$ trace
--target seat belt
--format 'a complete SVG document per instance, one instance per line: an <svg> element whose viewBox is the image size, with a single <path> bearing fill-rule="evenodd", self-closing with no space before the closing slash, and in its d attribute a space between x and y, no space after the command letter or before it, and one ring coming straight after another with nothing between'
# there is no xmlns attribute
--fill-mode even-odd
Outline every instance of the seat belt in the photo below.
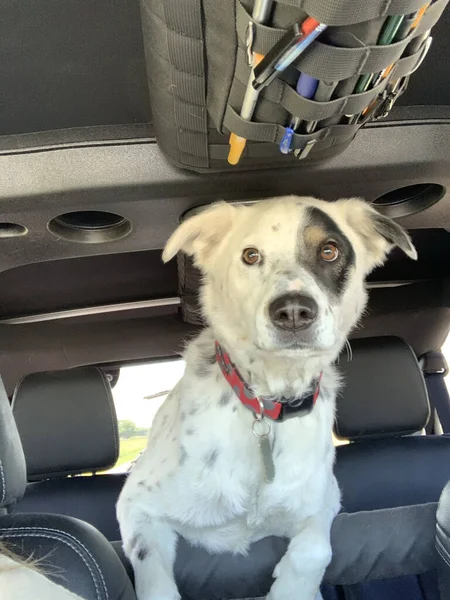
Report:
<svg viewBox="0 0 450 600"><path fill-rule="evenodd" d="M445 380L445 378L448 373L448 366L445 358L442 352L428 352L420 358L420 362L424 375L431 407L436 410L444 433L450 433L450 397Z"/></svg>

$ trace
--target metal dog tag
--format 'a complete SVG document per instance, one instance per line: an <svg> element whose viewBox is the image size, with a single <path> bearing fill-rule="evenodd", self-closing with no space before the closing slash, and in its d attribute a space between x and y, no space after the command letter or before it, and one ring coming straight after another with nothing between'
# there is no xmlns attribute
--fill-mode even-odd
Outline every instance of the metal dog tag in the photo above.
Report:
<svg viewBox="0 0 450 600"><path fill-rule="evenodd" d="M262 459L264 471L264 478L266 483L272 483L275 477L275 467L273 459L272 450L270 440L266 434L260 437L258 442Z"/></svg>
<svg viewBox="0 0 450 600"><path fill-rule="evenodd" d="M258 443L262 460L264 473L264 479L266 483L272 483L275 477L275 467L272 454L271 442L269 436L271 429L270 423L264 418L263 413L259 415L255 415L255 420L252 427L253 434L258 438Z"/></svg>

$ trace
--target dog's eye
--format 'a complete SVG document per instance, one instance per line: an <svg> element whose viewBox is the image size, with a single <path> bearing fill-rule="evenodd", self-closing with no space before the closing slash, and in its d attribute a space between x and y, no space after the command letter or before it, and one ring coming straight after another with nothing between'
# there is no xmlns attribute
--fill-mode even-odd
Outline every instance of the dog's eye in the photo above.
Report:
<svg viewBox="0 0 450 600"><path fill-rule="evenodd" d="M242 254L242 261L248 265L254 265L260 262L261 258L261 254L260 254L259 250L253 247L245 248Z"/></svg>
<svg viewBox="0 0 450 600"><path fill-rule="evenodd" d="M336 260L339 256L339 250L337 246L334 242L328 242L321 247L320 255L321 259L327 262L332 262Z"/></svg>

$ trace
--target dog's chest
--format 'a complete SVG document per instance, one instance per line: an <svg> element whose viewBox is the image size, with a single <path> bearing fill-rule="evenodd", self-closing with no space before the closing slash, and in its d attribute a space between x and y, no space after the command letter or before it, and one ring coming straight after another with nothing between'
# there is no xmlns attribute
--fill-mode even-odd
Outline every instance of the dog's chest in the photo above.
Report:
<svg viewBox="0 0 450 600"><path fill-rule="evenodd" d="M195 507L195 517L191 521L195 527L236 527L237 522L256 533L262 526L266 535L270 532L282 534L292 521L303 515L313 514L317 508L317 503L323 494L325 483L331 472L332 452L326 461L326 451L329 445L320 432L320 420L316 417L306 417L301 421L297 419L281 424L271 423L270 439L271 445L270 451L275 471L272 483L266 483L264 465L257 438L252 431L253 417L244 407L236 418L222 421L214 419L208 426L199 419L196 440L192 439L186 446L186 452L191 457L184 474L184 489L191 498L185 498L186 504Z"/></svg>

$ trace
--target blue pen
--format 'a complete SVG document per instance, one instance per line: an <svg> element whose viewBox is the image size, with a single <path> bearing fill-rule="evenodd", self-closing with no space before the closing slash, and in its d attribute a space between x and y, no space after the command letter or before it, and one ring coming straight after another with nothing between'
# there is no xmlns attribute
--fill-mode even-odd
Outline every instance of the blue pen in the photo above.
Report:
<svg viewBox="0 0 450 600"><path fill-rule="evenodd" d="M254 69L254 79L252 84L255 91L259 93L262 89L268 85L296 60L328 26L311 17L307 17L301 24L295 23L277 43L271 49Z"/></svg>
<svg viewBox="0 0 450 600"><path fill-rule="evenodd" d="M319 84L319 80L304 73L301 73L298 79L296 87L296 92L302 97L310 99L314 98L316 92ZM279 145L280 151L284 154L289 154L293 135L302 122L302 119L293 116Z"/></svg>

